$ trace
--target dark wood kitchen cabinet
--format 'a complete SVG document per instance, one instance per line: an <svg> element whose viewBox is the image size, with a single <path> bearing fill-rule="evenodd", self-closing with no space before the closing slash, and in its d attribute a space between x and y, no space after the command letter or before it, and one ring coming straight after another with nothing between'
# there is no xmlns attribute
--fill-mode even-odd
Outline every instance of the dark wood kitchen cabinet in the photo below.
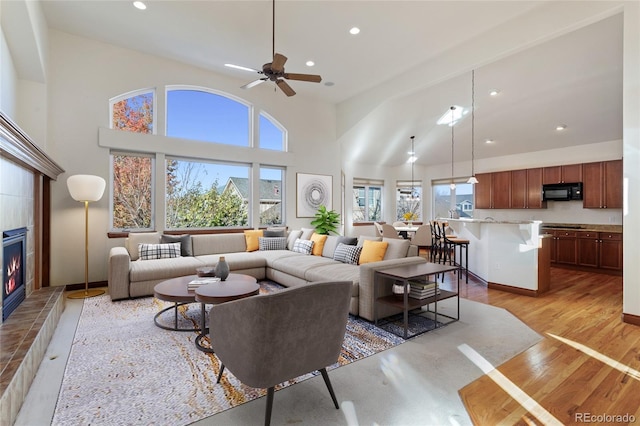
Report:
<svg viewBox="0 0 640 426"><path fill-rule="evenodd" d="M551 232L554 237L551 246L551 262L553 263L571 265L576 265L578 257L578 249L576 231L570 231L558 230Z"/></svg>
<svg viewBox="0 0 640 426"><path fill-rule="evenodd" d="M475 202L474 209L491 209L491 177L492 173L480 173L475 175L479 182L474 186L474 194Z"/></svg>
<svg viewBox="0 0 640 426"><path fill-rule="evenodd" d="M590 163L583 164L583 208L622 208L622 179L623 175L622 170L622 160L607 161Z"/></svg>
<svg viewBox="0 0 640 426"><path fill-rule="evenodd" d="M515 170L511 172L511 208L515 209L532 208L546 208L546 202L542 202L542 168L535 168L531 169Z"/></svg>
<svg viewBox="0 0 640 426"><path fill-rule="evenodd" d="M511 171L504 171L500 172L496 172L492 173L491 203L493 209L507 209L511 208Z"/></svg>
<svg viewBox="0 0 640 426"><path fill-rule="evenodd" d="M582 164L572 164L568 165L545 167L543 169L543 184L566 183L583 182L583 171Z"/></svg>
<svg viewBox="0 0 640 426"><path fill-rule="evenodd" d="M616 271L622 271L622 234L617 233L581 231L577 233L578 235L578 265L583 266Z"/></svg>

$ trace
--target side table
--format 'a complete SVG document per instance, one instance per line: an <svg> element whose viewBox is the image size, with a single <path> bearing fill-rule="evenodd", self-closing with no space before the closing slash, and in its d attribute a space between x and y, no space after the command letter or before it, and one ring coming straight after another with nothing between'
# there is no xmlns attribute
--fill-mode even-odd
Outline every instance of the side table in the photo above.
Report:
<svg viewBox="0 0 640 426"><path fill-rule="evenodd" d="M432 312L434 315L434 328L438 327L438 316L445 317L452 320L447 323L459 320L460 308L459 296L460 274L456 273L457 281L455 291L452 291L440 289L437 283L437 274L459 270L459 266L433 263L424 263L416 265L407 265L379 270L375 272L374 279L374 322L377 327L378 323L378 311L377 307L378 303L383 303L403 309L404 331L402 338L408 339L408 322L409 312L413 310L432 303L434 304L434 311L427 310L423 313ZM432 275L435 275L435 295L422 299L416 299L409 297L410 281L415 280L421 280L427 278ZM402 300L395 295L390 295L378 296L380 286L385 278L397 281L402 282L404 290ZM453 317L442 314L438 314L438 301L444 300L453 297L457 297L457 316ZM415 334L411 337L430 330L430 329Z"/></svg>

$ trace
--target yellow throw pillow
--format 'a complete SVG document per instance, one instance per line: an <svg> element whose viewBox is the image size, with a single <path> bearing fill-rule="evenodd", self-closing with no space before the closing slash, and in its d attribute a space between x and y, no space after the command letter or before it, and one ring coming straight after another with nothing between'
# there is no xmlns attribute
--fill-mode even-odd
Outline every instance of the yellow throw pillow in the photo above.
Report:
<svg viewBox="0 0 640 426"><path fill-rule="evenodd" d="M245 230L244 232L245 236L247 249L246 250L247 252L256 251L259 249L259 237L263 237L263 230Z"/></svg>
<svg viewBox="0 0 640 426"><path fill-rule="evenodd" d="M369 263L374 262L382 261L385 255L388 246L388 242L381 242L370 240L364 240L363 244L363 248L359 260L359 264Z"/></svg>
<svg viewBox="0 0 640 426"><path fill-rule="evenodd" d="M327 239L327 235L324 235L318 234L314 232L311 237L310 240L314 242L312 250L312 255L321 256L322 256L323 250L324 245Z"/></svg>

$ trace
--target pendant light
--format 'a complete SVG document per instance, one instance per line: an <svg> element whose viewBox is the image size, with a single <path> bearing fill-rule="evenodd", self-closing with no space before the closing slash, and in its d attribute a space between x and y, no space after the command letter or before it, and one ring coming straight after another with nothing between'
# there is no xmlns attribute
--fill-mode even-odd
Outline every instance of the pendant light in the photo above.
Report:
<svg viewBox="0 0 640 426"><path fill-rule="evenodd" d="M471 112L472 116L471 125L471 175L467 181L467 183L472 184L476 184L479 182L475 176L474 169L474 151L475 115L475 70L472 70L472 101Z"/></svg>
<svg viewBox="0 0 640 426"><path fill-rule="evenodd" d="M453 190L457 187L456 186L454 182L454 112L456 108L455 106L451 106L450 108L451 112L451 124L450 122L451 130L451 178L450 189Z"/></svg>
<svg viewBox="0 0 640 426"><path fill-rule="evenodd" d="M415 136L410 136L411 142L411 194L409 198L410 201L419 201L419 196L416 192L415 188L414 173L414 166L415 162L417 159L415 152L414 145L414 140Z"/></svg>

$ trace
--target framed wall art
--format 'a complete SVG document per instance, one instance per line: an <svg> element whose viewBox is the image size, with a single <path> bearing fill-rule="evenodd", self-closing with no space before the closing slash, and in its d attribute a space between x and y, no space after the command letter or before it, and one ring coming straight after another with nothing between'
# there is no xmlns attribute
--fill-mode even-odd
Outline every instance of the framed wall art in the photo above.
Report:
<svg viewBox="0 0 640 426"><path fill-rule="evenodd" d="M328 210L332 210L332 175L327 175L297 173L297 206L296 217L313 217L320 206L324 205Z"/></svg>

